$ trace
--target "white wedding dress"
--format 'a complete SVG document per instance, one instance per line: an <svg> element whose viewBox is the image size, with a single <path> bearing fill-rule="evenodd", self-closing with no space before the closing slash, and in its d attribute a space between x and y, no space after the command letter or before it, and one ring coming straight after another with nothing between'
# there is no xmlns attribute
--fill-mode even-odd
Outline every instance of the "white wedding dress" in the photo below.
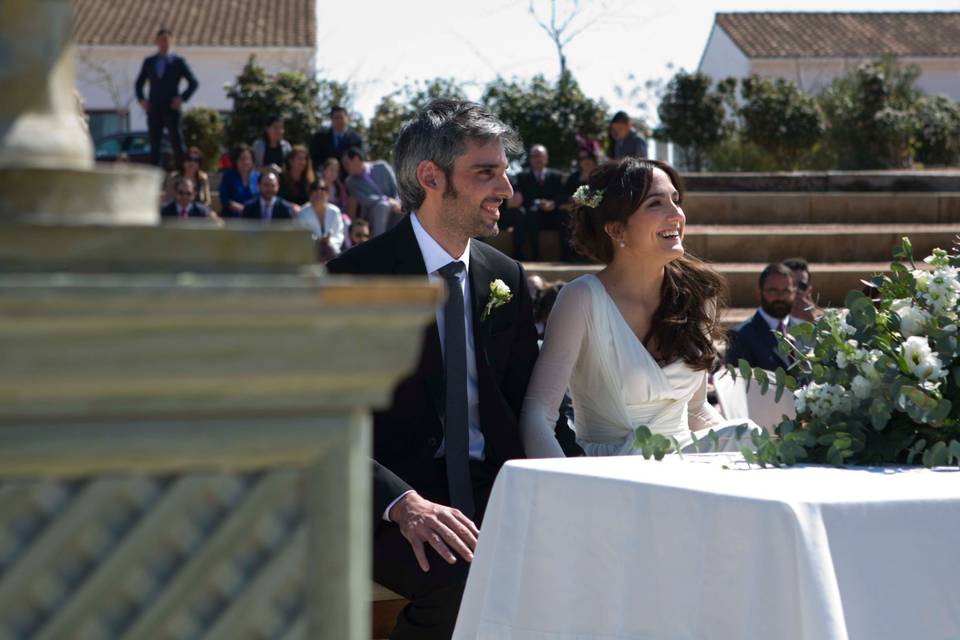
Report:
<svg viewBox="0 0 960 640"><path fill-rule="evenodd" d="M745 424L752 429L759 429L752 423L743 419L727 421L706 401L707 372L694 370L680 359L661 367L639 340L598 278L591 274L578 277L563 287L549 318L543 346L525 396L520 422L527 457L562 457L563 453L555 439L554 429L563 395L569 387L573 403L576 440L589 456L639 454L633 447L634 429L645 424L651 431L676 440L683 451L739 451L741 443L750 447L749 430L736 429ZM711 428L720 439L713 447L706 435ZM694 432L701 443L694 448Z"/></svg>

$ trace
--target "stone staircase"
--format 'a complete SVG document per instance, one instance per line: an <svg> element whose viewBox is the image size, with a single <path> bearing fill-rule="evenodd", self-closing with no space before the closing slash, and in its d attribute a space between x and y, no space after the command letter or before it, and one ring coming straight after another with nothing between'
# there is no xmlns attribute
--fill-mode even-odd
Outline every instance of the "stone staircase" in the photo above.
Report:
<svg viewBox="0 0 960 640"><path fill-rule="evenodd" d="M758 275L766 264L792 257L804 257L810 264L812 283L820 306L840 306L849 290L862 287L861 280L888 270L892 249L904 235L911 237L916 259L924 258L934 247L949 247L960 233L960 191L908 192L899 191L845 192L774 191L762 192L699 191L686 193L684 205L688 225L684 242L687 252L708 261L727 278L732 301L725 319L730 324L749 318L756 305L755 288ZM548 280L569 280L581 274L600 269L598 265L551 262L525 263L527 270ZM541 235L541 255L552 261L558 254L558 233L544 230ZM500 250L510 251L512 232L506 231L492 241Z"/></svg>

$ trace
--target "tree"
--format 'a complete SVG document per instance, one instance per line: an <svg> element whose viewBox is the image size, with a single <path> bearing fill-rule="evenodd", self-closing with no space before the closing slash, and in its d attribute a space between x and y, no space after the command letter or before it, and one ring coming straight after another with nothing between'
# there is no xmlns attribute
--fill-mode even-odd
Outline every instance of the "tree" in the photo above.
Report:
<svg viewBox="0 0 960 640"><path fill-rule="evenodd" d="M233 100L233 110L226 131L227 144L231 147L243 142L250 143L260 135L269 117L277 114L285 119L285 138L294 144L306 144L314 131L318 128L321 118L317 97L320 89L318 82L297 71L284 71L274 74L268 74L263 67L256 64L255 57L251 56L234 84L227 88L227 96Z"/></svg>
<svg viewBox="0 0 960 640"><path fill-rule="evenodd" d="M727 119L725 102L734 89L736 80L728 79L719 83L716 89L711 89L712 78L699 72L691 73L681 70L668 82L658 109L658 114L661 124L655 132L656 138L673 141L680 149L686 164L696 171L702 171L707 150L721 142L733 129Z"/></svg>
<svg viewBox="0 0 960 640"><path fill-rule="evenodd" d="M215 170L220 157L224 131L224 126L220 113L209 107L198 107L189 110L184 114L182 122L185 142L187 147L196 147L200 149L204 163L203 169L207 171Z"/></svg>
<svg viewBox="0 0 960 640"><path fill-rule="evenodd" d="M559 0L549 0L549 17L543 17L538 13L535 0L530 0L528 9L530 14L552 41L556 49L559 60L560 70L559 77L563 77L568 73L566 55L564 49L580 34L595 23L600 18L599 14L589 17L584 14L580 0L568 0L562 1L563 6L558 6Z"/></svg>
<svg viewBox="0 0 960 640"><path fill-rule="evenodd" d="M381 99L370 121L367 137L369 156L373 159L384 159L392 162L394 145L402 124L433 99L441 97L467 99L462 85L452 78L436 78L428 81L419 81L402 86Z"/></svg>
<svg viewBox="0 0 960 640"><path fill-rule="evenodd" d="M923 96L917 103L918 133L918 149L916 159L925 165L956 166L960 163L960 103L953 102L944 96Z"/></svg>
<svg viewBox="0 0 960 640"><path fill-rule="evenodd" d="M880 61L865 63L852 73L835 79L819 96L827 127L827 140L836 156L840 169L875 169L909 167L916 145L916 135L919 124L915 113L920 94L913 86L920 72L916 66L900 67L894 57L886 57Z"/></svg>
<svg viewBox="0 0 960 640"><path fill-rule="evenodd" d="M608 108L603 100L596 101L585 96L573 76L567 72L555 82L550 82L542 75L538 75L527 81L498 78L488 84L483 93L481 100L492 112L516 129L527 146L541 142L549 149L552 166L565 167L571 165L576 156L576 135L600 139L605 135Z"/></svg>
<svg viewBox="0 0 960 640"><path fill-rule="evenodd" d="M809 154L822 137L824 128L821 115L815 98L803 92L792 82L779 78L771 80L753 76L742 81L741 92L745 103L738 109L742 120L742 139L767 152L776 168L790 170L796 169L803 157Z"/></svg>

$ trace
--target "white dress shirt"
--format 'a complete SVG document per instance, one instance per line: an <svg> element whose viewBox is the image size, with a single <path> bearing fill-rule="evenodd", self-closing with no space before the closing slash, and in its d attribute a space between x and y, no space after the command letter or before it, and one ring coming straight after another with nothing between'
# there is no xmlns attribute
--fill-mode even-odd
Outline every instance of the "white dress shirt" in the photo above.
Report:
<svg viewBox="0 0 960 640"><path fill-rule="evenodd" d="M415 213L411 213L411 220L415 236L424 260L430 282L443 281L443 277L437 271L451 262L459 260L464 263L465 268L460 277L460 285L463 293L464 307L463 319L466 331L467 363L467 386L469 453L471 459L484 460L484 437L480 429L479 408L478 377L472 317L471 293L468 281L470 254L470 243L469 239L463 255L456 257L452 256L436 242L422 226ZM443 340L445 323L442 304L436 308L436 317L440 339L441 352L444 348ZM387 506L383 514L383 520L389 520L388 514L392 507L411 491L407 491L399 496ZM434 457L441 458L444 454L444 446L442 442Z"/></svg>
<svg viewBox="0 0 960 640"><path fill-rule="evenodd" d="M790 327L791 317L789 314L782 319L778 319L771 316L760 307L758 307L758 311L761 316L768 325L772 331L776 331L781 321L785 327Z"/></svg>
<svg viewBox="0 0 960 640"><path fill-rule="evenodd" d="M268 221L272 220L272 211L275 200L275 198L270 200L265 200L261 197L261 220Z"/></svg>

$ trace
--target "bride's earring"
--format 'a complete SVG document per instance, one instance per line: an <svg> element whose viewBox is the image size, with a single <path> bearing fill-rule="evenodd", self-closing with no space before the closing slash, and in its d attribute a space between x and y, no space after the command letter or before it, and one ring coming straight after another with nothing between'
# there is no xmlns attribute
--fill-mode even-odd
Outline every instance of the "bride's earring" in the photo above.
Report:
<svg viewBox="0 0 960 640"><path fill-rule="evenodd" d="M624 248L625 246L625 242L621 240L619 243L620 248Z"/></svg>

